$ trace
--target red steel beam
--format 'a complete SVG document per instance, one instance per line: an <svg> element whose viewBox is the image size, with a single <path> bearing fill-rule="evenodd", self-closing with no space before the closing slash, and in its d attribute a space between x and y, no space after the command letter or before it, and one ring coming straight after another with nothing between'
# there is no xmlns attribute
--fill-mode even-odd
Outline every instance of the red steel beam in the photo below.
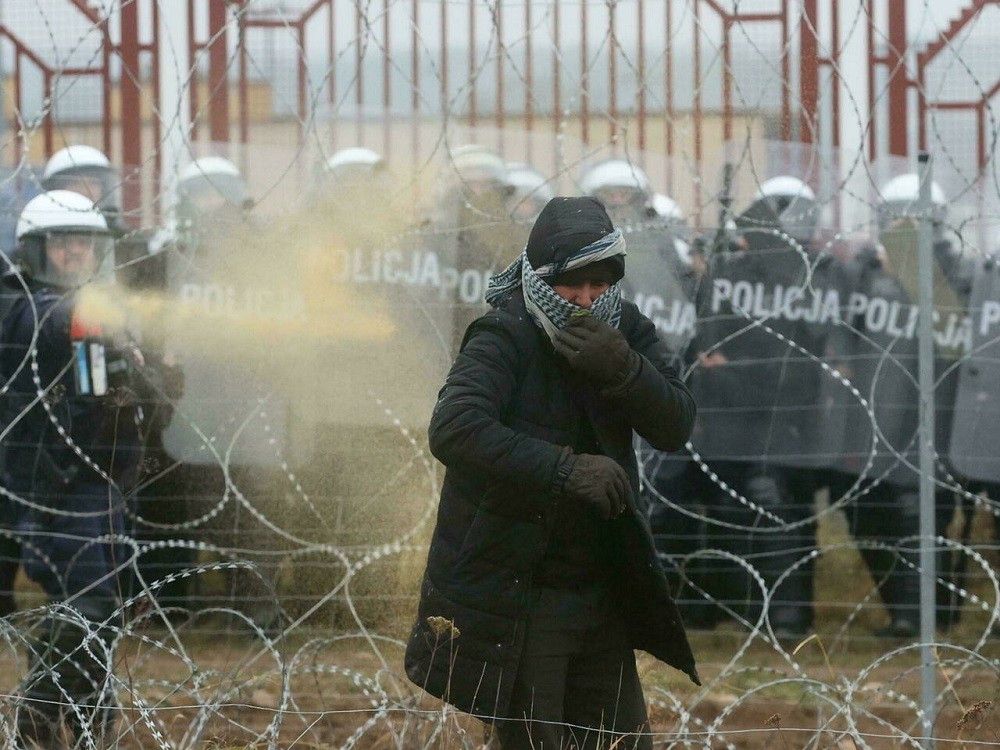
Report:
<svg viewBox="0 0 1000 750"><path fill-rule="evenodd" d="M673 46L673 23L672 4L671 0L666 0L665 17L665 37L666 41L665 70L665 148L668 156L672 156L674 149L674 117L673 94L673 79L674 75L672 50ZM672 170L669 170L667 190L672 194L673 190L672 179Z"/></svg>
<svg viewBox="0 0 1000 750"><path fill-rule="evenodd" d="M138 8L136 2L125 2L120 7L121 41L119 52L122 67L119 82L122 160L124 184L123 195L123 218L130 220L141 207L141 182L137 179L142 160L142 141L140 65L138 44L139 34Z"/></svg>
<svg viewBox="0 0 1000 750"><path fill-rule="evenodd" d="M102 22L95 9L87 5L86 0L70 0L73 5L90 21L93 26L99 26Z"/></svg>
<svg viewBox="0 0 1000 750"><path fill-rule="evenodd" d="M702 86L701 63L701 42L700 3L694 2L694 15L695 19L694 30L693 68L694 100L693 104L694 136L695 141L694 146L695 162L700 164L702 160L702 145L701 136L702 114ZM700 190L696 181L696 190L697 200L700 207Z"/></svg>
<svg viewBox="0 0 1000 750"><path fill-rule="evenodd" d="M831 63L832 97L833 143L834 147L840 147L840 133L839 126L841 113L840 108L839 64L840 58L840 32L839 9L839 0L831 0L831 26L832 40Z"/></svg>
<svg viewBox="0 0 1000 750"><path fill-rule="evenodd" d="M153 144L160 144L162 135L161 118L157 113L161 106L160 85L160 64L158 51L159 39L159 2L152 3L151 23L153 31L153 44L147 45L152 53L152 86L154 107L152 120ZM154 187L154 191L158 191L161 182L162 166L162 149L154 147L153 162L153 176L152 183ZM160 218L159 207L160 201L152 200L152 209L154 221Z"/></svg>
<svg viewBox="0 0 1000 750"><path fill-rule="evenodd" d="M249 137L249 108L248 104L249 88L248 82L249 70L247 46L247 20L245 11L239 14L238 22L239 50L239 89L238 93L239 101L239 137L241 145L247 144ZM243 162L243 170L246 174L247 162L247 149L243 147L241 151Z"/></svg>
<svg viewBox="0 0 1000 750"><path fill-rule="evenodd" d="M287 29L291 26L296 26L298 22L284 19L258 18L251 17L247 21L247 28L275 29Z"/></svg>
<svg viewBox="0 0 1000 750"><path fill-rule="evenodd" d="M928 109L950 111L973 110L982 106L982 100L978 101L942 101L934 102L928 105Z"/></svg>
<svg viewBox="0 0 1000 750"><path fill-rule="evenodd" d="M819 94L818 23L818 0L802 0L802 15L800 21L800 53L801 57L800 70L800 140L807 143L812 143L818 140L817 123Z"/></svg>
<svg viewBox="0 0 1000 750"><path fill-rule="evenodd" d="M14 89L13 93L14 105L11 115L12 121L12 131L15 133L21 133L21 124L19 121L19 114L22 109L22 88L21 84L22 78L22 52L15 47L14 64ZM13 164L16 168L20 161L20 149L12 149L12 156Z"/></svg>
<svg viewBox="0 0 1000 750"><path fill-rule="evenodd" d="M781 127L782 139L786 141L791 140L791 79L790 58L789 5L788 0L782 0L780 15L781 43L781 65L782 77L781 100Z"/></svg>
<svg viewBox="0 0 1000 750"><path fill-rule="evenodd" d="M102 42L102 61L103 65L102 82L102 140L103 150L106 155L110 155L112 151L112 108L111 104L112 92L110 69L110 62L112 51L112 46L107 19L101 22ZM157 89L157 102L160 96Z"/></svg>
<svg viewBox="0 0 1000 750"><path fill-rule="evenodd" d="M871 114L875 112L876 104L875 87L876 83L875 72L876 64L888 62L888 58L877 57L875 53L875 0L867 0L866 7L867 25L867 38L866 43L869 62L867 69L868 99L868 112ZM870 116L869 121L868 146L868 154L871 161L876 160L878 138L877 117Z"/></svg>
<svg viewBox="0 0 1000 750"><path fill-rule="evenodd" d="M987 149L987 139L986 135L987 131L986 104L987 100L985 97L979 104L977 108L977 161L978 171L982 172L986 167L988 158Z"/></svg>
<svg viewBox="0 0 1000 750"><path fill-rule="evenodd" d="M307 57L305 49L306 41L305 29L297 24L294 28L297 47L296 98L296 110L298 122L298 144L301 145L304 141L306 128L307 110L307 79L308 75L307 64Z"/></svg>
<svg viewBox="0 0 1000 750"><path fill-rule="evenodd" d="M737 12L733 14L722 14L734 22L748 23L772 22L781 20L781 13L753 13L745 14Z"/></svg>
<svg viewBox="0 0 1000 750"><path fill-rule="evenodd" d="M198 90L199 79L198 70L198 53L202 48L197 44L196 37L195 13L196 7L194 0L187 0L188 4L188 59L191 65L191 70L189 82L189 105L191 116L191 137L192 141L196 140L200 121Z"/></svg>
<svg viewBox="0 0 1000 750"><path fill-rule="evenodd" d="M730 22L728 17L723 19L722 55L723 64L722 77L723 119L723 140L727 142L732 139L732 119L733 115L732 98L732 60L730 36Z"/></svg>
<svg viewBox="0 0 1000 750"><path fill-rule="evenodd" d="M209 118L210 140L215 143L229 143L228 71L228 58L227 54L228 44L227 3L217 0L208 3L209 22L208 26L209 52L209 73L208 78L209 100Z"/></svg>
<svg viewBox="0 0 1000 750"><path fill-rule="evenodd" d="M924 67L946 47L981 11L985 6L993 4L1000 4L1000 0L974 0L951 24L941 35L918 55L918 69Z"/></svg>
<svg viewBox="0 0 1000 750"><path fill-rule="evenodd" d="M888 72L889 76L888 89L888 106L889 154L899 156L906 156L908 152L907 131L908 115L907 111L908 87L906 64L907 33L906 18L906 0L888 0Z"/></svg>

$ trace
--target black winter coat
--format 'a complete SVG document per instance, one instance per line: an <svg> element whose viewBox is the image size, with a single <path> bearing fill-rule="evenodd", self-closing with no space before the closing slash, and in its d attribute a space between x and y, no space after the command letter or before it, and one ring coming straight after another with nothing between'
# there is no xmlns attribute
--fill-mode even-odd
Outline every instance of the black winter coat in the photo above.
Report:
<svg viewBox="0 0 1000 750"><path fill-rule="evenodd" d="M504 717L521 655L532 578L546 549L558 505L553 483L563 447L572 444L571 425L577 423L581 399L602 453L618 461L629 475L633 498L639 498L639 477L633 446L633 430L659 450L678 451L688 439L696 415L693 398L668 363L670 355L660 343L653 324L631 302L624 302L620 330L642 359L639 375L618 393L602 393L587 385L575 402L565 380L565 364L525 310L522 295L516 293L499 309L492 310L470 326L461 350L441 391L429 428L431 452L447 467L416 620L406 647L406 674L418 686L464 711L482 716ZM656 553L644 512L634 505L609 525L615 559L613 586L634 647L648 652L689 675L699 685L694 658Z"/></svg>

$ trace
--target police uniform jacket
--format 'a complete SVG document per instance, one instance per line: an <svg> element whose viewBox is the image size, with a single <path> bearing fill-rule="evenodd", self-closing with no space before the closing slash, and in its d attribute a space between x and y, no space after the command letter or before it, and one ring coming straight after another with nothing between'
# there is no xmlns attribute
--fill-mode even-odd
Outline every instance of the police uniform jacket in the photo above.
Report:
<svg viewBox="0 0 1000 750"><path fill-rule="evenodd" d="M430 450L447 467L416 620L407 645L404 666L413 683L464 711L483 716L504 717L520 659L533 580L553 530L558 497L557 471L565 446L574 445L582 411L600 452L619 462L629 476L633 500L639 498L639 477L633 446L633 430L659 450L678 450L687 442L695 416L694 399L668 363L670 355L658 340L653 324L631 302L624 302L619 328L642 361L637 378L616 391L604 392L574 377L542 331L527 314L519 292L472 324L440 395L429 427ZM633 501L618 519L608 522L614 591L634 648L644 650L698 680L694 658L655 551L645 514ZM579 513L593 512L580 503Z"/></svg>

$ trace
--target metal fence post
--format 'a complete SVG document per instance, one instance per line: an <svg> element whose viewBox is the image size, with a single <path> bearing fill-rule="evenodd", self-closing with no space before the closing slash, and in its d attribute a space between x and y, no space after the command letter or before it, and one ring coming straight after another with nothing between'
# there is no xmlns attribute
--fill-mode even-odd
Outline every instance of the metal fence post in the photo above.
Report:
<svg viewBox="0 0 1000 750"><path fill-rule="evenodd" d="M920 188L920 206L918 236L919 291L919 398L920 536L920 562L921 704L923 712L922 746L928 750L933 748L932 734L935 721L936 689L935 684L936 657L933 645L936 639L936 559L934 439L935 433L933 294L933 229L930 211L931 205L932 166L929 154L923 151L918 157Z"/></svg>

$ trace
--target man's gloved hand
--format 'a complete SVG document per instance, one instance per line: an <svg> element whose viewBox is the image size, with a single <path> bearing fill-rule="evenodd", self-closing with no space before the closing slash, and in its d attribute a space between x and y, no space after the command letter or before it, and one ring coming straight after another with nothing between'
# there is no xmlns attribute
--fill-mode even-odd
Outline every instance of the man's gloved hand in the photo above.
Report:
<svg viewBox="0 0 1000 750"><path fill-rule="evenodd" d="M574 464L565 482L564 493L585 503L593 509L602 520L617 518L625 509L629 492L629 483L627 473L615 460L602 455L582 454L574 457Z"/></svg>
<svg viewBox="0 0 1000 750"><path fill-rule="evenodd" d="M565 328L557 332L553 343L557 352L565 357L571 367L598 385L607 385L624 380L632 365L631 358L635 356L622 333L616 328L590 315L581 315L571 319Z"/></svg>

